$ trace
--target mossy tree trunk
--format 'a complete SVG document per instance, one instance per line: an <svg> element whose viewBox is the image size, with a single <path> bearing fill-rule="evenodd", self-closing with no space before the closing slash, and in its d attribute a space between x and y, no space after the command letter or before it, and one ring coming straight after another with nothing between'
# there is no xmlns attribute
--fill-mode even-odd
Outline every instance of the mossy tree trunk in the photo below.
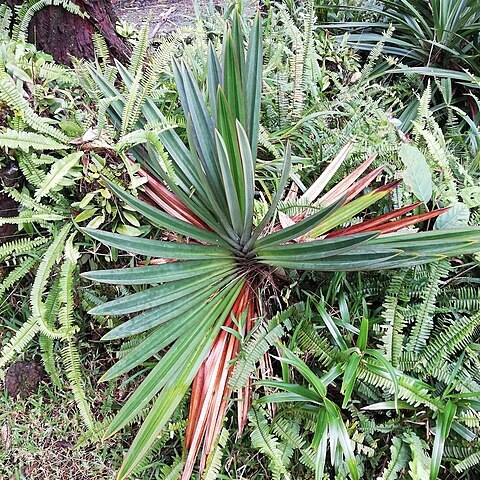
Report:
<svg viewBox="0 0 480 480"><path fill-rule="evenodd" d="M112 3L116 0L73 0L89 17L88 19L72 14L61 7L53 6L46 7L34 16L29 28L29 42L35 44L37 48L51 54L56 61L67 64L71 64L71 57L93 59L93 51L92 34L96 31L103 35L112 55L122 61L126 61L129 57L130 49L126 42L116 33L115 26L117 19ZM11 4L21 4L22 0L7 0Z"/></svg>

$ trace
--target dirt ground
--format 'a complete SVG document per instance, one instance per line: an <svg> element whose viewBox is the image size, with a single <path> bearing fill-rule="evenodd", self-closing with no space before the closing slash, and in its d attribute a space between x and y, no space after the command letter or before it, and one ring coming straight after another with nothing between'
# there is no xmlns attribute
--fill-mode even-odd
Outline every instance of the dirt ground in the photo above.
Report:
<svg viewBox="0 0 480 480"><path fill-rule="evenodd" d="M179 26L187 23L194 18L194 4L193 0L117 0L114 4L120 19L127 21L136 25L140 25L149 20L151 34L156 35L170 32ZM198 0L199 8L204 8L210 4L212 0ZM220 3L216 0L214 3Z"/></svg>

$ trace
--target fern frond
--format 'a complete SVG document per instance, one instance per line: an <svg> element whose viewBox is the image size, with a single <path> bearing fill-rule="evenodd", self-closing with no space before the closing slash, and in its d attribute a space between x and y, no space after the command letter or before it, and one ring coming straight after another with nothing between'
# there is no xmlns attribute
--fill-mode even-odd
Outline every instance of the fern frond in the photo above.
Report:
<svg viewBox="0 0 480 480"><path fill-rule="evenodd" d="M100 34L98 32L94 32L92 36L92 42L93 44L95 57L103 63L108 62L110 57L108 47L104 37Z"/></svg>
<svg viewBox="0 0 480 480"><path fill-rule="evenodd" d="M43 63L39 68L37 73L39 78L41 78L49 82L59 82L73 86L78 84L78 80L76 76L68 69L62 65L57 64L53 63Z"/></svg>
<svg viewBox="0 0 480 480"><path fill-rule="evenodd" d="M10 27L12 15L12 11L7 4L3 3L5 4L0 5L0 39L8 39L10 34Z"/></svg>
<svg viewBox="0 0 480 480"><path fill-rule="evenodd" d="M91 412L90 405L87 399L84 385L82 379L80 358L76 347L72 340L68 340L66 345L61 352L66 374L72 389L76 404L85 424L92 433L95 432L95 427L96 423Z"/></svg>
<svg viewBox="0 0 480 480"><path fill-rule="evenodd" d="M21 204L23 208L37 212L41 213L54 214L57 210L49 206L43 204L37 201L32 198L27 194L19 191L13 188L5 188L4 190L10 198Z"/></svg>
<svg viewBox="0 0 480 480"><path fill-rule="evenodd" d="M409 275L409 270L403 270L394 275L388 288L384 302L384 310L382 315L386 323L381 327L385 328L385 333L382 338L385 350L387 360L391 362L394 367L398 367L398 362L403 350L403 348L404 308L398 303L409 299L405 298L404 287L404 283Z"/></svg>
<svg viewBox="0 0 480 480"><path fill-rule="evenodd" d="M249 341L243 347L240 353L240 358L236 363L231 377L229 382L230 388L234 391L244 387L248 380L255 370L260 359L278 339L282 337L286 331L291 330L291 323L288 318L291 313L292 309L288 309L275 317L267 323L262 322L254 331Z"/></svg>
<svg viewBox="0 0 480 480"><path fill-rule="evenodd" d="M464 313L468 313L480 310L480 289L475 287L467 286L463 287L457 287L450 289L443 289L438 298L436 312L439 313L451 313L455 312Z"/></svg>
<svg viewBox="0 0 480 480"><path fill-rule="evenodd" d="M52 330L46 322L44 317L45 313L44 303L42 298L51 274L52 269L62 251L68 234L71 228L71 224L66 224L58 234L54 238L52 242L43 256L37 271L30 295L30 302L32 310L32 315L37 321L43 333L52 338L68 338L68 332L56 331Z"/></svg>
<svg viewBox="0 0 480 480"><path fill-rule="evenodd" d="M70 139L60 131L48 123L46 119L37 115L25 99L13 80L8 74L0 72L0 99L8 105L12 110L20 112L21 115L26 124L34 130L41 133L48 135L59 142L67 143Z"/></svg>
<svg viewBox="0 0 480 480"><path fill-rule="evenodd" d="M2 300L3 296L10 288L16 284L29 273L33 270L34 266L37 264L38 260L33 257L29 257L20 259L19 265L14 268L2 281L0 284L0 301Z"/></svg>
<svg viewBox="0 0 480 480"><path fill-rule="evenodd" d="M398 397L406 401L413 406L424 405L434 411L441 409L441 404L438 399L432 397L423 384L414 378L404 374L398 376ZM389 392L393 395L394 389L392 380L388 373L384 372L379 369L361 367L359 370L359 378L371 385Z"/></svg>
<svg viewBox="0 0 480 480"><path fill-rule="evenodd" d="M36 239L24 238L5 243L0 246L0 259L3 259L11 255L17 256L34 250L38 247L43 245L49 241L49 237L42 237Z"/></svg>
<svg viewBox="0 0 480 480"><path fill-rule="evenodd" d="M454 469L458 472L460 473L471 469L476 466L480 464L480 451L477 451L467 456L461 460L461 461L454 465Z"/></svg>
<svg viewBox="0 0 480 480"><path fill-rule="evenodd" d="M318 362L328 369L332 364L335 358L335 351L328 339L325 337L321 337L316 331L313 325L309 322L305 321L301 325L297 332L297 339L302 350L313 354Z"/></svg>
<svg viewBox="0 0 480 480"><path fill-rule="evenodd" d="M41 333L40 333L38 341L40 348L40 352L44 368L55 385L59 388L63 387L55 362L54 341L53 339Z"/></svg>
<svg viewBox="0 0 480 480"><path fill-rule="evenodd" d="M10 224L21 225L19 224L37 223L44 224L50 221L57 221L65 218L61 215L55 214L51 214L39 213L35 212L23 211L20 216L16 217L0 217L0 225Z"/></svg>
<svg viewBox="0 0 480 480"><path fill-rule="evenodd" d="M141 87L141 82L142 72L140 71L134 78L133 82L129 86L129 93L124 104L122 113L121 136L125 135L129 130L136 123L141 112L141 104L142 100Z"/></svg>
<svg viewBox="0 0 480 480"><path fill-rule="evenodd" d="M35 193L35 199L38 200L47 195L58 186L61 181L67 176L74 167L78 165L80 158L83 156L83 152L74 152L58 160L52 165L51 169L45 177L43 184L37 190Z"/></svg>
<svg viewBox="0 0 480 480"><path fill-rule="evenodd" d="M174 463L170 466L163 466L158 477L159 480L177 480L182 472L185 462L180 458L176 458Z"/></svg>
<svg viewBox="0 0 480 480"><path fill-rule="evenodd" d="M36 318L32 316L30 316L29 320L23 324L21 328L16 333L2 349L0 353L0 369L12 359L16 354L21 353L38 332L39 330L39 325ZM0 372L0 376L3 377L4 373L1 369Z"/></svg>
<svg viewBox="0 0 480 480"><path fill-rule="evenodd" d="M267 456L270 460L270 468L272 468L273 472L278 472L284 475L286 479L290 479L290 476L283 462L283 457L280 445L278 439L271 433L263 410L258 408L252 408L248 415L252 426L252 431L250 435L252 446L257 449L263 454Z"/></svg>
<svg viewBox="0 0 480 480"><path fill-rule="evenodd" d="M476 314L451 321L446 329L443 329L435 335L424 350L423 355L424 361L435 363L441 359L445 359L449 356L465 348L470 342L473 334L480 326L480 312L477 312Z"/></svg>
<svg viewBox="0 0 480 480"><path fill-rule="evenodd" d="M31 149L38 151L47 150L59 150L66 149L67 146L43 135L34 133L8 129L0 133L0 147L4 149L20 149L27 153Z"/></svg>
<svg viewBox="0 0 480 480"><path fill-rule="evenodd" d="M142 68L144 61L149 45L149 29L148 22L145 22L140 29L138 36L136 40L133 48L132 55L129 67L129 71L133 76L137 76L142 74Z"/></svg>
<svg viewBox="0 0 480 480"><path fill-rule="evenodd" d="M69 0L29 0L24 2L22 6L18 11L16 15L16 23L14 27L12 37L14 41L18 41L25 39L31 19L42 9L48 6L61 6L71 13L81 16L83 18L88 18L88 14L82 12L76 4Z"/></svg>
<svg viewBox="0 0 480 480"><path fill-rule="evenodd" d="M416 313L415 325L409 339L406 350L418 353L422 351L426 344L433 328L433 317L435 310L435 301L440 289L439 281L448 274L449 268L449 261L441 261L429 266L430 271L427 282L424 287L422 293L422 302Z"/></svg>
<svg viewBox="0 0 480 480"><path fill-rule="evenodd" d="M209 456L207 460L206 468L202 476L202 480L216 480L218 476L221 467L222 459L224 453L224 449L228 439L229 433L227 429L223 428L219 436L214 449Z"/></svg>

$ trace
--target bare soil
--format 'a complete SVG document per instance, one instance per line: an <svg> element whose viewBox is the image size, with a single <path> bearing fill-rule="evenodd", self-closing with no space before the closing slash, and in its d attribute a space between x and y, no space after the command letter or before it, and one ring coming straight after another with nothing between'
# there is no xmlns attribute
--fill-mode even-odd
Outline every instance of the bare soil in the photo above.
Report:
<svg viewBox="0 0 480 480"><path fill-rule="evenodd" d="M134 24L139 26L148 20L150 27L150 32L156 35L168 33L183 25L187 24L193 20L195 16L193 0L116 0L114 4L116 12L120 19ZM204 8L210 4L210 0L198 0L199 8ZM214 4L218 4L218 0L215 0Z"/></svg>

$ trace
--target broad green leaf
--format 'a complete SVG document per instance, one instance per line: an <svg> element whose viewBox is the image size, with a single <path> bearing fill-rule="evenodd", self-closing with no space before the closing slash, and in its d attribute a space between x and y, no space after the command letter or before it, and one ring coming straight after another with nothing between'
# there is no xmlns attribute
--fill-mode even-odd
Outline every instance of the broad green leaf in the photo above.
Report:
<svg viewBox="0 0 480 480"><path fill-rule="evenodd" d="M470 208L474 208L480 206L480 186L473 186L471 187L467 187L460 190L460 194L466 206Z"/></svg>
<svg viewBox="0 0 480 480"><path fill-rule="evenodd" d="M416 147L408 144L403 144L400 150L399 155L406 167L403 176L404 183L412 188L414 195L420 200L426 204L431 200L433 185L430 169L424 156Z"/></svg>
<svg viewBox="0 0 480 480"><path fill-rule="evenodd" d="M300 359L286 348L282 350L283 357L280 360L291 365L298 370L298 371L312 386L317 394L320 398L324 398L326 394L326 386L322 383L321 379L317 377L313 371Z"/></svg>
<svg viewBox="0 0 480 480"><path fill-rule="evenodd" d="M272 380L272 381L265 380L261 381L255 382L256 385L263 386L267 386L284 390L284 391L298 395L299 397L303 397L303 401L312 401L317 403L321 402L321 397L315 392L305 387L295 384Z"/></svg>
<svg viewBox="0 0 480 480"><path fill-rule="evenodd" d="M353 352L350 357L346 365L342 384L341 391L344 395L343 403L342 404L342 408L346 408L350 399L355 385L357 374L357 369L359 364L361 360L361 356L354 352Z"/></svg>
<svg viewBox="0 0 480 480"><path fill-rule="evenodd" d="M437 217L435 223L434 228L439 230L459 228L463 226L467 226L470 216L470 212L468 207L464 203L458 202L451 205L449 209Z"/></svg>

